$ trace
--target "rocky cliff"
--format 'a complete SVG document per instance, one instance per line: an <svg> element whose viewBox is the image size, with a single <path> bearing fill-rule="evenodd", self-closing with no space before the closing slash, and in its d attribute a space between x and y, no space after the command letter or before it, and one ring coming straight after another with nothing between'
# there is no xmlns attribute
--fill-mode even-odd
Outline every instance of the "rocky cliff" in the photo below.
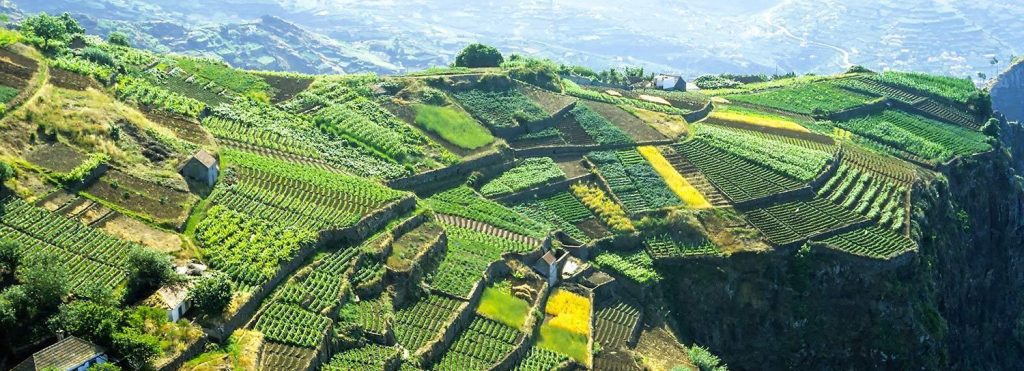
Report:
<svg viewBox="0 0 1024 371"><path fill-rule="evenodd" d="M999 149L975 158L958 161L916 186L911 236L919 242L919 252L908 259L886 263L863 261L813 246L796 251L738 255L715 261L694 261L666 279L662 289L684 341L707 345L729 363L731 370L786 369L842 370L853 369L1014 369L1024 362L1024 183L1013 165L1023 152L1019 149L1024 130L1003 120Z"/></svg>

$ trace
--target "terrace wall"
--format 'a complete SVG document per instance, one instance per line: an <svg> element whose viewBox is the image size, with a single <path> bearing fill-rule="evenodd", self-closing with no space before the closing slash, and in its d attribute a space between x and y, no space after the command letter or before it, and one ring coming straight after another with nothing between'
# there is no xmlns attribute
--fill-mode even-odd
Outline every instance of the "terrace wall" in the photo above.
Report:
<svg viewBox="0 0 1024 371"><path fill-rule="evenodd" d="M713 101L709 101L705 106L698 110L685 115L683 116L687 123L693 123L704 120L715 109Z"/></svg>
<svg viewBox="0 0 1024 371"><path fill-rule="evenodd" d="M513 351L506 355L504 358L491 368L493 370L511 370L528 355L534 341L537 331L530 331L519 337L519 339ZM540 325L533 313L540 311L542 314L549 296L550 291L546 281L537 277L541 284L540 290L538 290L539 295L533 306L531 307L524 326L526 328L535 329L539 330Z"/></svg>
<svg viewBox="0 0 1024 371"><path fill-rule="evenodd" d="M513 152L506 147L500 149L496 152L490 153L477 158L466 160L458 164L440 169L428 171L407 177L392 180L387 183L389 187L403 190L420 191L428 186L432 183L467 176L473 172L483 168L500 167L497 165L507 166L511 164L513 157Z"/></svg>
<svg viewBox="0 0 1024 371"><path fill-rule="evenodd" d="M855 118L880 113L891 106L892 106L892 100L883 97L875 100L868 104L833 113L828 115L828 119L834 121L846 121Z"/></svg>
<svg viewBox="0 0 1024 371"><path fill-rule="evenodd" d="M577 155L595 151L612 150L637 147L638 146L655 146L673 144L675 140L666 138L658 140L640 141L634 143L614 144L606 144L602 145L598 144L582 145L552 145L518 149L512 149L516 157L546 157L564 155Z"/></svg>
<svg viewBox="0 0 1024 371"><path fill-rule="evenodd" d="M594 181L596 179L595 175L592 173L573 178L567 179L552 183L546 184L508 195L495 198L495 200L504 203L517 203L538 198L547 196L568 190L571 185L580 182Z"/></svg>
<svg viewBox="0 0 1024 371"><path fill-rule="evenodd" d="M510 269L502 259L491 263L485 271L482 278L474 284L467 302L461 307L457 316L451 325L447 326L440 338L430 343L416 353L425 364L430 365L437 363L458 337L470 324L476 315L476 310L482 297L483 290L498 277L507 276ZM436 294L459 299L464 299L439 291L431 290Z"/></svg>

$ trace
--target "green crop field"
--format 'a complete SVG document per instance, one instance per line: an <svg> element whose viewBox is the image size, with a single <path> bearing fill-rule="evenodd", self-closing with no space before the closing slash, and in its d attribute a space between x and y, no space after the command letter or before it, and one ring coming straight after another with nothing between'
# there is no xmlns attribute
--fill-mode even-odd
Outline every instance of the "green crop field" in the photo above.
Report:
<svg viewBox="0 0 1024 371"><path fill-rule="evenodd" d="M494 138L487 129L476 122L473 118L462 111L451 106L442 107L423 104L418 104L413 106L416 112L416 123L427 130L436 133L450 143L464 149L474 149L482 147L493 142Z"/></svg>
<svg viewBox="0 0 1024 371"><path fill-rule="evenodd" d="M725 96L731 101L738 102L806 115L832 113L856 107L868 103L873 97L843 89L833 83L814 83L812 84L802 84L786 87L781 89L749 94L733 95Z"/></svg>

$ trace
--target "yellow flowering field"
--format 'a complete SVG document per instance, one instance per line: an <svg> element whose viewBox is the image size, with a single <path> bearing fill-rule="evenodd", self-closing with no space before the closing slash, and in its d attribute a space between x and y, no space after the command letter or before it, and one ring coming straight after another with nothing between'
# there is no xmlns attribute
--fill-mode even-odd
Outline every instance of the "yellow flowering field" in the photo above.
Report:
<svg viewBox="0 0 1024 371"><path fill-rule="evenodd" d="M691 208L700 209L711 208L711 205L698 190L689 183L664 157L658 149L652 146L642 146L637 149L643 157L647 160L666 183L671 190L685 203Z"/></svg>
<svg viewBox="0 0 1024 371"><path fill-rule="evenodd" d="M810 132L808 129L792 121L775 118L757 114L731 110L725 111L716 109L711 113L710 118L717 120L742 124L788 130L800 132Z"/></svg>

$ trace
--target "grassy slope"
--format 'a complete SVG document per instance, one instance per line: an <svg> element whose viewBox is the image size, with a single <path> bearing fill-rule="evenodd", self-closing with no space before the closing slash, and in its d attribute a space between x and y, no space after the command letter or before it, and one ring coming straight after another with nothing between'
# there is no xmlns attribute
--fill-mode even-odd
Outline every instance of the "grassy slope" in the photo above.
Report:
<svg viewBox="0 0 1024 371"><path fill-rule="evenodd" d="M461 148L470 150L482 147L493 142L494 138L490 132L466 113L451 106L438 106L423 104L412 105L416 112L415 122L422 127L437 134L447 141Z"/></svg>

